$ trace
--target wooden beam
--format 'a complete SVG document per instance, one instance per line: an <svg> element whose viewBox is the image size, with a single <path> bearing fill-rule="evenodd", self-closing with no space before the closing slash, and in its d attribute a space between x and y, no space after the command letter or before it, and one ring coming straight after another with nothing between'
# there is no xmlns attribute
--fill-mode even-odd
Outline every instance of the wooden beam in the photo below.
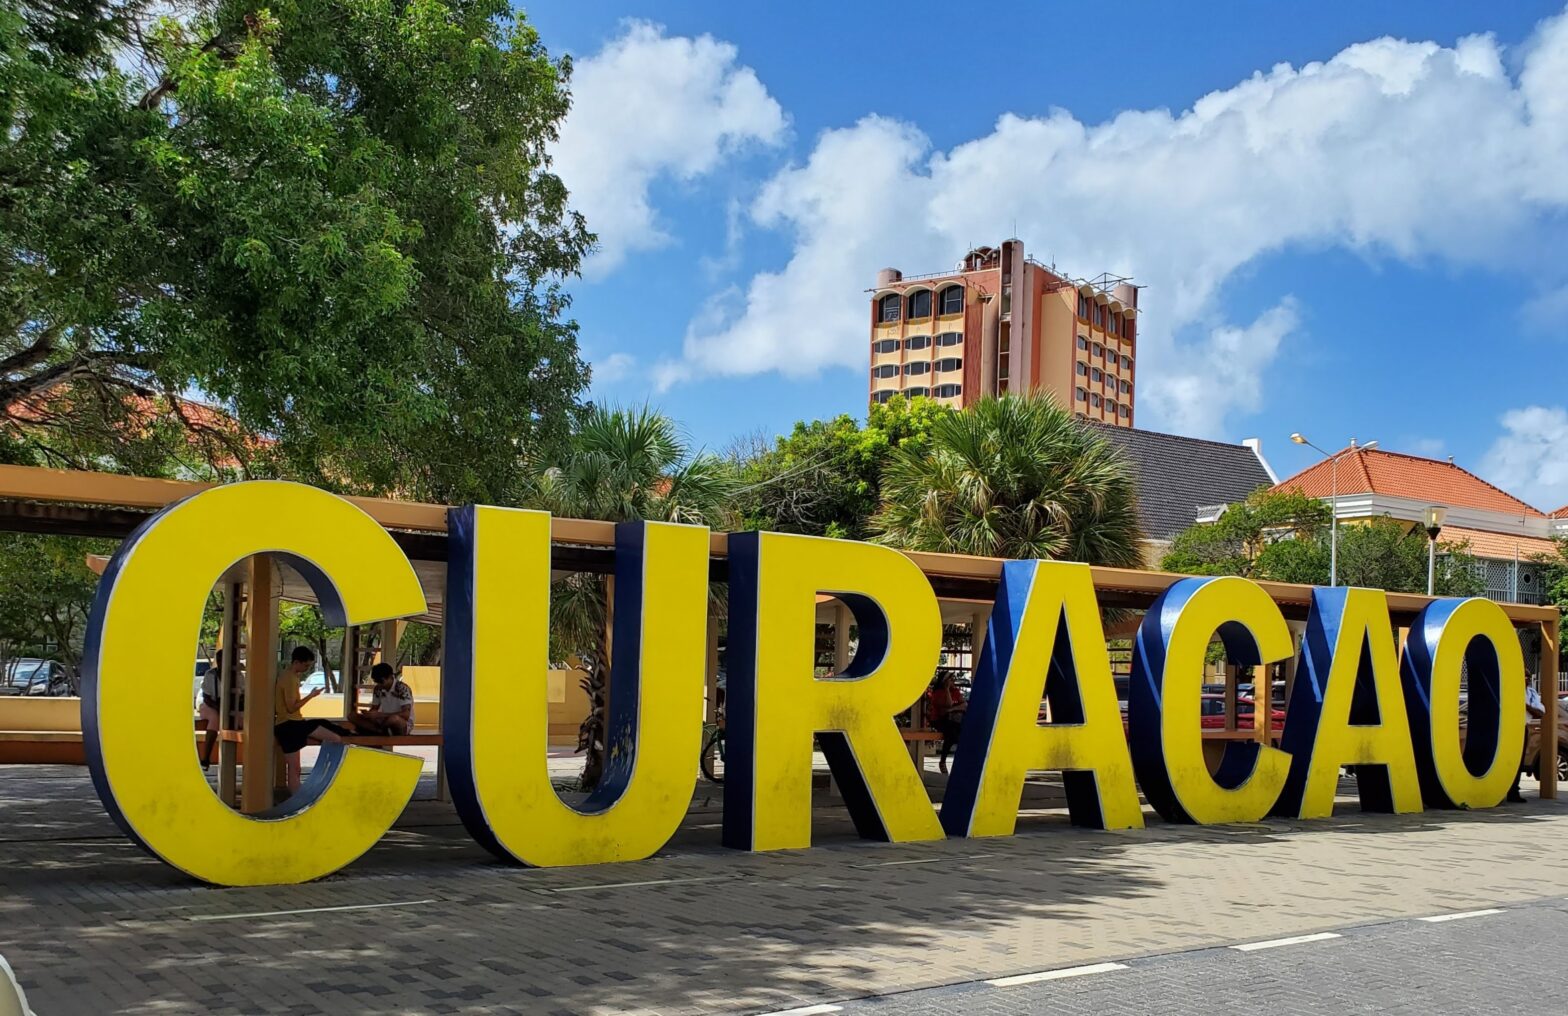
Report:
<svg viewBox="0 0 1568 1016"><path fill-rule="evenodd" d="M244 741L241 754L244 774L241 795L241 809L248 814L255 814L273 807L274 691L277 632L277 603L273 591L274 564L270 556L261 554L249 558L247 589L246 684L246 707L244 715Z"/></svg>
<svg viewBox="0 0 1568 1016"><path fill-rule="evenodd" d="M157 509L208 488L209 484L0 464L0 500L111 506L122 509ZM932 581L940 597L990 599L1001 574L1003 559L962 555L910 551L905 553ZM1091 572L1102 606L1148 607L1159 594L1185 575L1094 566ZM346 498L388 529L437 534L445 534L447 506L376 498ZM552 520L552 542L591 548L614 547L614 522L558 518ZM1305 618L1313 586L1265 581L1258 583L1291 619ZM1409 622L1432 598L1412 593L1387 593L1387 601L1396 624ZM1558 610L1550 606L1504 603L1503 610L1517 624L1557 622ZM710 538L710 557L727 558L727 534L714 532ZM5 529L5 519L0 516L0 529Z"/></svg>
<svg viewBox="0 0 1568 1016"><path fill-rule="evenodd" d="M1544 712L1538 764L1540 798L1554 800L1557 796L1557 770L1559 691L1558 682L1559 659L1558 623L1554 622L1541 624L1540 673L1540 691Z"/></svg>

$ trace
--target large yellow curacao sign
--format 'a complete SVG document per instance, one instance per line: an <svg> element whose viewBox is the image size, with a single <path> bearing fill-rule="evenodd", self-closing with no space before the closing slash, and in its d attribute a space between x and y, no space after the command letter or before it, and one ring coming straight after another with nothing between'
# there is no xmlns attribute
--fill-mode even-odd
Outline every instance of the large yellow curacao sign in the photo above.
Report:
<svg viewBox="0 0 1568 1016"><path fill-rule="evenodd" d="M941 615L929 581L904 554L868 544L772 533L742 533L729 537L728 742L722 841L735 849L770 850L810 846L812 751L824 752L860 836L893 842L1011 834L1028 771L1062 770L1072 822L1096 828L1137 828L1145 822L1138 791L1165 821L1216 823L1330 815L1341 767L1356 766L1362 808L1407 813L1426 807L1491 808L1505 797L1523 750L1525 671L1517 636L1499 605L1479 599L1433 601L1415 620L1400 658L1383 593L1364 589L1315 589L1280 747L1232 741L1214 769L1205 761L1199 716L1203 657L1217 636L1233 664L1258 666L1288 658L1293 644L1280 610L1258 586L1241 578L1179 579L1152 605L1135 637L1127 730L1123 726L1088 566L1035 560L1005 563L949 785L939 814L906 752L895 717L919 701L941 659ZM258 552L282 555L311 583L333 625L421 614L427 607L410 563L381 526L347 501L299 484L252 481L213 489L166 508L125 541L105 572L92 615L84 671L84 729L93 781L110 815L144 848L196 878L222 885L285 884L321 877L353 861L388 830L414 792L417 759L329 744L302 792L266 814L239 815L209 791L190 746L189 658L210 586L234 563ZM500 857L540 867L648 858L673 836L692 798L701 730L709 588L706 528L635 522L616 527L614 623L605 780L579 807L561 801L545 771L551 531L546 513L471 506L450 512L442 723L453 799L469 834ZM853 611L859 646L844 673L815 676L815 601L826 592ZM1460 739L1460 669L1468 677L1467 736ZM1054 722L1038 722L1042 696Z"/></svg>

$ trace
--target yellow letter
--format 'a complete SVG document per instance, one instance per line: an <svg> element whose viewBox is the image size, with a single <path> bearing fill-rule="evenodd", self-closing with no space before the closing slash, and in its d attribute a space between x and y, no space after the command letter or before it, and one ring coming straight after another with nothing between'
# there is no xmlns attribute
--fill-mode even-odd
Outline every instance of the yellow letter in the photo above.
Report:
<svg viewBox="0 0 1568 1016"><path fill-rule="evenodd" d="M1162 594L1146 615L1135 640L1129 696L1129 726L1138 781L1151 805L1168 821L1207 824L1256 821L1269 814L1284 784L1290 765L1288 754L1257 742L1228 742L1217 773L1211 776L1204 757L1200 707L1203 669L1207 648L1217 632L1233 665L1260 667L1292 655L1291 632L1277 606L1258 585L1241 577L1181 579ZM1266 675L1254 683L1260 692L1254 706L1254 722L1269 725L1271 712Z"/></svg>
<svg viewBox="0 0 1568 1016"><path fill-rule="evenodd" d="M470 506L450 512L443 723L453 801L470 834L497 855L540 867L638 860L654 854L672 836L691 803L701 741L708 597L708 529L696 526L635 522L616 526L614 614L604 776L579 810L564 803L552 787L547 767L550 588L550 516L543 512Z"/></svg>
<svg viewBox="0 0 1568 1016"><path fill-rule="evenodd" d="M1342 588L1314 589L1300 663L1288 708L1282 746L1292 757L1290 774L1274 812L1289 817L1311 818L1331 816L1341 766L1354 766L1363 811L1421 812L1420 793L1385 596L1381 590Z"/></svg>
<svg viewBox="0 0 1568 1016"><path fill-rule="evenodd" d="M1071 820L1075 825L1110 829L1141 828L1143 822L1089 567L1082 564L1033 561L1006 561L941 813L942 825L951 835L1002 836L1013 834L1026 773L1032 770L1063 770ZM1051 707L1053 723L1037 723L1042 693Z"/></svg>
<svg viewBox="0 0 1568 1016"><path fill-rule="evenodd" d="M1410 628L1402 668L1406 702L1424 801L1430 807L1490 808L1501 802L1512 784L1523 750L1525 733L1524 706L1525 670L1520 644L1509 619L1497 604L1485 599L1447 599L1427 605ZM1458 736L1461 666L1468 676L1467 735L1462 747Z"/></svg>
<svg viewBox="0 0 1568 1016"><path fill-rule="evenodd" d="M106 807L125 831L161 859L201 880L230 886L298 883L331 874L370 848L399 816L414 791L421 766L418 758L326 744L305 789L279 808L254 818L231 810L210 791L192 750L191 673L202 613L213 583L234 563L259 552L282 556L310 582L332 626L424 613L426 603L410 563L383 527L347 501L301 484L259 481L216 487L162 510L122 544L103 576L94 607L83 668L84 735L94 783ZM271 709L271 702L249 702L251 709ZM269 646L253 648L258 655L274 652Z"/></svg>
<svg viewBox="0 0 1568 1016"><path fill-rule="evenodd" d="M729 622L724 843L749 851L808 847L810 843L813 734L817 736L858 830L865 838L901 841L940 839L943 835L921 779L912 765L893 717L921 698L939 663L942 618L934 595L922 572L901 553L873 545L786 534L746 533L729 536ZM815 678L815 598L819 592L833 593L851 608L858 626L858 647L846 672L829 679Z"/></svg>

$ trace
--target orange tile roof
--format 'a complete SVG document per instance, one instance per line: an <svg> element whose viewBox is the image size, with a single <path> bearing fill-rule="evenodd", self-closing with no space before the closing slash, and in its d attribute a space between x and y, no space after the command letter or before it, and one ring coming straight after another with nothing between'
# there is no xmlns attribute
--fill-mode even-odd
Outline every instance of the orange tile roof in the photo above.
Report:
<svg viewBox="0 0 1568 1016"><path fill-rule="evenodd" d="M1539 510L1451 462L1377 449L1355 449L1340 452L1338 458L1338 491L1341 495L1371 493L1429 501L1442 506L1472 508L1538 518L1545 516ZM1275 490L1299 489L1308 496L1330 498L1333 489L1331 463L1326 459L1275 485Z"/></svg>
<svg viewBox="0 0 1568 1016"><path fill-rule="evenodd" d="M1556 519L1568 518L1568 505L1564 505L1551 512L1549 517Z"/></svg>
<svg viewBox="0 0 1568 1016"><path fill-rule="evenodd" d="M1458 543L1468 541L1468 552L1477 557L1501 560L1512 560L1516 553L1521 560L1531 560L1539 555L1556 556L1558 549L1554 540L1543 538L1495 533L1459 527L1444 526L1439 536L1439 543Z"/></svg>

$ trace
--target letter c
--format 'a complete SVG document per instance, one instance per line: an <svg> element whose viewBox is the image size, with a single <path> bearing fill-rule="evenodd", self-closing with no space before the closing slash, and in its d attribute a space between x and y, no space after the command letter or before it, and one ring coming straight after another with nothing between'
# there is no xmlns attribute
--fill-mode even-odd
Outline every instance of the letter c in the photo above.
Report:
<svg viewBox="0 0 1568 1016"><path fill-rule="evenodd" d="M306 485L255 480L213 488L159 511L122 544L106 570L95 598L84 655L82 697L84 740L95 790L122 829L149 852L198 879L225 886L299 883L324 876L348 864L375 844L401 813L416 787L421 764L418 758L326 744L305 789L281 807L252 817L235 812L210 791L193 750L191 705L194 650L206 601L214 582L235 563L260 552L280 555L309 581L331 626L422 614L427 606L412 566L384 528L350 502ZM251 709L272 709L269 701L248 703Z"/></svg>

